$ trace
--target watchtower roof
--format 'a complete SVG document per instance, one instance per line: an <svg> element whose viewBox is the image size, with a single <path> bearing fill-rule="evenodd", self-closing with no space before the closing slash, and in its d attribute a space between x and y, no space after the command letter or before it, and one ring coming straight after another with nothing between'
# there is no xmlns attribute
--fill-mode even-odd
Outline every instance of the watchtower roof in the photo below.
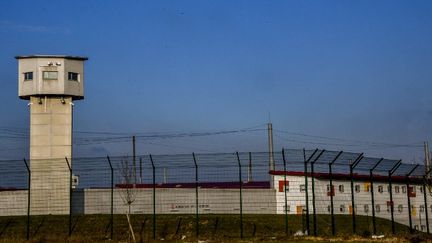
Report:
<svg viewBox="0 0 432 243"><path fill-rule="evenodd" d="M61 55L18 55L20 56L15 56L16 59L22 59L39 58L61 58L75 60L79 60L83 61L88 60L88 57L81 56L77 56Z"/></svg>

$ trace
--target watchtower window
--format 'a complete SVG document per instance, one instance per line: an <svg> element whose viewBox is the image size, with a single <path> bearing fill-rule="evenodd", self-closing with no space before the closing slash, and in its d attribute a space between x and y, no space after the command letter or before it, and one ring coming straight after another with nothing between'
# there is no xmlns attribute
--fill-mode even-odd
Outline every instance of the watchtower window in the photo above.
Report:
<svg viewBox="0 0 432 243"><path fill-rule="evenodd" d="M79 74L74 72L68 72L68 80L71 81L79 81Z"/></svg>
<svg viewBox="0 0 432 243"><path fill-rule="evenodd" d="M58 72L56 71L44 71L43 74L43 79L46 80L57 80L58 78Z"/></svg>
<svg viewBox="0 0 432 243"><path fill-rule="evenodd" d="M33 72L25 72L24 75L24 81L28 81L33 80Z"/></svg>

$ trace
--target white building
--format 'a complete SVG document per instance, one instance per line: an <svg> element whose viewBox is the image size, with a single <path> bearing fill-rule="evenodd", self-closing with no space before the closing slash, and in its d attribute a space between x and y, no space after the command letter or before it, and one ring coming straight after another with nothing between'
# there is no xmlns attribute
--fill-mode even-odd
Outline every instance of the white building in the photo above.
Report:
<svg viewBox="0 0 432 243"><path fill-rule="evenodd" d="M406 182L405 177L397 176L392 176L392 189L394 208L394 221L409 226L409 217L408 213L411 211L412 223L412 227L417 230L426 231L426 211L423 190L423 185L421 180L412 178L408 188ZM313 212L312 179L308 173L307 181L308 185L306 190L306 184L305 174L301 172L286 171L286 181L284 184L284 171L273 171L276 196L277 214L284 214L285 200L285 189L287 200L287 213L292 214L303 214L306 210L306 191L308 191L309 211L311 216ZM330 189L330 175L326 173L314 173L315 200L316 214L331 214L331 190L333 193L334 214L344 214L349 215L353 213L351 193L351 182L349 174L333 174L332 185L333 183L333 190ZM372 216L371 183L368 176L355 174L353 177L354 181L353 189L354 191L354 210L356 215ZM374 197L375 216L386 219L391 219L391 206L388 177L384 176L374 175L373 183ZM429 221L431 220L432 208L432 197L428 187L426 187L427 200L429 213L428 217ZM411 206L411 210L408 210L408 195L409 195Z"/></svg>

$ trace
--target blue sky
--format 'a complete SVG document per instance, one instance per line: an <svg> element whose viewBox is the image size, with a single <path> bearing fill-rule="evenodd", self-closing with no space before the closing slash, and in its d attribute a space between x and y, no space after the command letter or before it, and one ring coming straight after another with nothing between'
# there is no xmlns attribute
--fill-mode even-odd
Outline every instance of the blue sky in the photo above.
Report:
<svg viewBox="0 0 432 243"><path fill-rule="evenodd" d="M74 131L109 132L127 136L134 134L220 131L253 127L264 128L270 117L275 130L275 148L323 148L366 153L371 156L381 156L418 162L423 159L422 142L431 140L432 104L432 1L397 1L386 1L57 1L53 3L34 1L1 1L0 6L0 90L1 132L0 158L21 157L27 153L28 139L8 138L5 129L27 132L29 121L27 103L17 98L17 63L13 56L29 54L64 54L89 56L85 68L85 100L76 102L74 118ZM262 130L225 135L147 140L138 140L139 154L160 153L266 151L266 132ZM75 146L74 153L78 156L131 153L130 142L114 143L97 143Z"/></svg>

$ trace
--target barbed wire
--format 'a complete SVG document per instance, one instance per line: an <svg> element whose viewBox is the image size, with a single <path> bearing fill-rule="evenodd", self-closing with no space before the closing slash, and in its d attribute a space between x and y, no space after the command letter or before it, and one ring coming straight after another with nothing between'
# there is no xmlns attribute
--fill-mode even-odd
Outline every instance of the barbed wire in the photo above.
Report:
<svg viewBox="0 0 432 243"><path fill-rule="evenodd" d="M190 139L223 136L236 136L245 135L250 136L254 134L258 135L262 132L267 131L266 124L259 124L254 126L239 129L219 130L196 132L136 132L138 133L124 132L94 131L75 131L73 144L77 146L84 146L99 145L119 143L127 143L131 142L131 137L135 136L136 142L139 143L153 145L161 147L182 149L187 150L195 150L201 152L216 152L222 150L208 149L214 145L211 140L205 148L201 147L203 143L196 145L184 140L179 144L170 142L182 139ZM328 147L337 146L341 148L353 148L364 151L370 151L384 149L394 149L421 150L423 146L421 142L417 142L402 144L388 143L373 141L367 141L314 135L277 129L273 129L275 139L280 141L283 144L287 142L291 144L307 145ZM29 139L29 134L28 129L10 126L0 126L0 139L11 142L4 143L13 145L12 141L24 141ZM0 151L14 151L25 150L22 145L18 147L0 148ZM171 141L168 143L158 142L158 140L164 140ZM233 149L237 146L228 147ZM223 144L227 150L226 144Z"/></svg>

